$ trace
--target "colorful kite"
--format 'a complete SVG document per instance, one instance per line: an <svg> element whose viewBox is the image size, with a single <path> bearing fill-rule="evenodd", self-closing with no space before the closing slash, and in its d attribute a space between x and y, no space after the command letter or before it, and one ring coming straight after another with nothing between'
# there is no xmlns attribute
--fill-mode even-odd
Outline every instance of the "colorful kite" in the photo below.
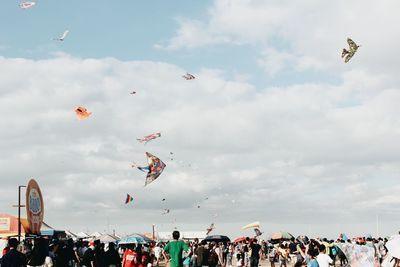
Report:
<svg viewBox="0 0 400 267"><path fill-rule="evenodd" d="M170 213L170 209L164 209L164 213L163 211L162 215L166 215L166 214Z"/></svg>
<svg viewBox="0 0 400 267"><path fill-rule="evenodd" d="M246 225L242 227L242 229L257 228L261 227L260 226L260 223L257 221Z"/></svg>
<svg viewBox="0 0 400 267"><path fill-rule="evenodd" d="M349 62L349 61L354 55L360 46L361 45L357 45L352 39L348 38L347 41L349 45L349 50L347 50L344 48L343 48L341 57L344 58L345 56L345 63Z"/></svg>
<svg viewBox="0 0 400 267"><path fill-rule="evenodd" d="M193 74L187 73L181 77L183 77L183 78L187 80L191 80L195 79L195 76L191 75Z"/></svg>
<svg viewBox="0 0 400 267"><path fill-rule="evenodd" d="M206 231L206 236L208 236L210 232L214 229L215 229L214 223L213 223L206 229L207 233Z"/></svg>
<svg viewBox="0 0 400 267"><path fill-rule="evenodd" d="M254 229L256 236L257 237L262 235L262 233L258 228L254 228Z"/></svg>
<svg viewBox="0 0 400 267"><path fill-rule="evenodd" d="M166 166L160 159L151 154L147 152L146 151L146 155L148 159L148 166L146 167L142 167L138 166L134 163L132 166L134 169L135 167L144 172L147 172L146 180L145 182L145 186L149 184L158 178L161 174Z"/></svg>
<svg viewBox="0 0 400 267"><path fill-rule="evenodd" d="M68 30L64 31L64 33L58 38L53 38L53 40L60 41L64 41L64 40L68 34L69 32L69 30Z"/></svg>
<svg viewBox="0 0 400 267"><path fill-rule="evenodd" d="M140 142L145 142L146 145L147 143L148 142L155 139L159 137L161 137L161 133L159 132L155 132L157 133L153 133L143 137L144 138L138 138L137 140Z"/></svg>
<svg viewBox="0 0 400 267"><path fill-rule="evenodd" d="M125 202L125 204L129 204L128 203L133 201L133 197L128 194L127 194Z"/></svg>
<svg viewBox="0 0 400 267"><path fill-rule="evenodd" d="M78 106L80 107L75 108L75 110L78 120L80 120L87 119L92 113L93 112L88 112L86 108L82 107Z"/></svg>
<svg viewBox="0 0 400 267"><path fill-rule="evenodd" d="M19 6L21 7L19 8L26 9L33 7L36 3L35 2L27 1L26 2L22 2Z"/></svg>

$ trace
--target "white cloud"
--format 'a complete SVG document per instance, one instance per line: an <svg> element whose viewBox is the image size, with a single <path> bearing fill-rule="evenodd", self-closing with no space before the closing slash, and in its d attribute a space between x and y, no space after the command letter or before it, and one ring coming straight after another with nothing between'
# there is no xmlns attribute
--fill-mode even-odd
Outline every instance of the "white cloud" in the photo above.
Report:
<svg viewBox="0 0 400 267"><path fill-rule="evenodd" d="M175 36L164 46L169 49L192 48L220 44L247 45L251 47L260 46L261 67L271 74L271 69L276 72L282 70L286 67L291 67L299 71L316 70L342 72L343 68L363 67L372 71L377 74L390 73L395 76L394 71L400 62L400 57L394 52L400 44L399 31L400 18L396 12L400 7L399 1L387 0L378 2L370 0L360 0L349 2L344 0L327 2L314 0L292 1L275 0L271 1L249 0L215 0L208 11L208 16L205 20L179 19L179 27ZM351 37L362 46L351 62L345 66L340 58L341 49L347 46L346 37ZM269 52L275 50L276 54L264 60L265 51ZM277 61L277 65L274 70L271 66Z"/></svg>
<svg viewBox="0 0 400 267"><path fill-rule="evenodd" d="M385 177L386 181L375 188L382 194L395 182L399 172L399 143L400 123L396 116L399 112L400 91L383 77L371 77L374 82L364 82L369 73L359 69L357 75L343 75L343 83L336 86L314 83L290 86L257 89L249 83L223 79L223 72L205 69L194 75L198 78L190 82L181 78L184 70L176 66L158 62L134 61L127 62L114 59L81 59L65 55L59 55L54 58L43 60L0 58L0 70L4 77L0 81L0 111L3 117L0 121L0 159L1 195L10 199L17 185L26 183L28 178L35 177L41 186L46 199L46 220L57 227L84 230L81 223L90 221L92 229L101 230L108 216L121 231L130 231L129 216L135 216L139 223L155 223L163 230L170 230L174 218L183 225L191 225L197 229L213 220L212 214L219 213L215 222L221 225L228 224L239 217L238 226L252 218L271 224L275 223L283 225L295 217L300 224L312 215L316 224L322 224L329 220L345 223L358 222L356 217L345 217L350 213L362 216L371 212L376 206L365 205L365 184L374 183L377 177ZM131 162L146 163L144 151L152 152L166 162L167 167L159 179L147 187L143 187L145 173L130 168ZM83 105L94 113L88 120L77 122L73 110L76 105ZM162 137L144 146L137 142L136 138L155 131L161 131ZM397 203L391 196L382 197L375 203L387 206L388 213L397 208ZM123 201L126 193L131 193L135 200L132 207L124 206ZM0 203L0 210L11 211L9 199ZM171 208L170 217L160 216L162 208ZM222 229L233 232L235 225ZM169 160L170 152L174 152L174 161ZM159 201L164 197L169 200L165 204ZM210 196L210 202L204 201L204 196ZM129 95L133 87L137 95ZM198 202L204 208L196 209ZM329 214L322 213L329 207ZM348 208L343 213L343 204ZM270 214L280 214L271 218Z"/></svg>

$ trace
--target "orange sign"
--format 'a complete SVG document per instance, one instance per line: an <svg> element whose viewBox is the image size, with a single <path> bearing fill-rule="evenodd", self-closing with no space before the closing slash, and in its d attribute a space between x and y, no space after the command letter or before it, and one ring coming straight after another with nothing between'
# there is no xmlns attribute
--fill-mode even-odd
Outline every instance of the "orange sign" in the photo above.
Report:
<svg viewBox="0 0 400 267"><path fill-rule="evenodd" d="M27 217L29 225L29 233L37 235L40 235L40 230L43 220L44 212L44 208L42 195L39 186L35 180L31 179L28 184L26 192L26 203Z"/></svg>

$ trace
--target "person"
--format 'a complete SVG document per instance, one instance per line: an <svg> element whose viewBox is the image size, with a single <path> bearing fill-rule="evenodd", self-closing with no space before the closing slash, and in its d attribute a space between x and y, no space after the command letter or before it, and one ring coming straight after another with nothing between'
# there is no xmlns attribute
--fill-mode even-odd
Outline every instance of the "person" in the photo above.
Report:
<svg viewBox="0 0 400 267"><path fill-rule="evenodd" d="M153 252L154 250L154 255L156 259L155 267L156 266L158 267L162 252L162 243L156 243L158 244L154 247Z"/></svg>
<svg viewBox="0 0 400 267"><path fill-rule="evenodd" d="M168 243L164 248L163 255L165 259L168 259L166 252L170 256L169 260L170 264L170 267L183 267L182 255L183 251L189 252L189 249L186 243L180 240L179 239L180 235L179 231L173 231L172 235L174 240Z"/></svg>
<svg viewBox="0 0 400 267"><path fill-rule="evenodd" d="M278 255L279 259L280 267L284 266L286 267L287 265L287 261L288 255L286 247L282 244L281 244L278 249Z"/></svg>
<svg viewBox="0 0 400 267"><path fill-rule="evenodd" d="M89 245L89 246L85 251L82 258L81 263L82 267L95 267L95 263L94 248L95 248L94 245L95 245L94 242L90 242Z"/></svg>
<svg viewBox="0 0 400 267"><path fill-rule="evenodd" d="M250 257L250 267L258 267L259 263L260 256L261 244L260 246L257 242L257 239L254 239L253 242L250 243L251 256Z"/></svg>
<svg viewBox="0 0 400 267"><path fill-rule="evenodd" d="M271 267L275 267L275 263L277 256L277 252L275 247L272 247L269 252L268 255L268 256L270 263Z"/></svg>
<svg viewBox="0 0 400 267"><path fill-rule="evenodd" d="M326 254L326 249L325 245L321 244L319 247L319 250L320 252L317 257L317 260L320 267L328 267L333 264L333 260Z"/></svg>
<svg viewBox="0 0 400 267"><path fill-rule="evenodd" d="M233 259L234 250L234 246L233 244L229 244L228 242L228 248L227 261L227 265L228 267L232 267L233 263L232 265Z"/></svg>
<svg viewBox="0 0 400 267"><path fill-rule="evenodd" d="M53 263L48 253L48 246L46 241L42 238L38 238L34 240L34 244L32 252L29 255L27 259L27 266L41 266L45 264L46 260L48 257L46 265L53 265Z"/></svg>
<svg viewBox="0 0 400 267"><path fill-rule="evenodd" d="M137 253L135 249L135 244L128 244L126 249L123 255L122 267L138 267L139 265L139 258Z"/></svg>
<svg viewBox="0 0 400 267"><path fill-rule="evenodd" d="M194 252L194 253L196 256L196 267L200 267L207 264L202 264L205 263L204 260L205 246L204 248L205 242L202 241L199 245Z"/></svg>
<svg viewBox="0 0 400 267"><path fill-rule="evenodd" d="M23 259L24 259L24 255L20 252L17 249L19 241L15 238L11 238L8 242L9 249L7 253L2 257L2 260L1 267L22 267L26 266L26 264Z"/></svg>
<svg viewBox="0 0 400 267"><path fill-rule="evenodd" d="M118 252L115 248L115 243L111 242L108 245L108 249L105 253L104 257L105 259L105 263L106 267L121 267L121 260Z"/></svg>

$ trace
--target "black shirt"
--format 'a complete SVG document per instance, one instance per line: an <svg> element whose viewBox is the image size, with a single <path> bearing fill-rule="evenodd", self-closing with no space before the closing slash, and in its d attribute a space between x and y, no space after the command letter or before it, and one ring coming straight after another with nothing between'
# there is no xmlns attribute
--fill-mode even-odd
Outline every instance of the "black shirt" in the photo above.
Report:
<svg viewBox="0 0 400 267"><path fill-rule="evenodd" d="M250 246L251 250L251 257L254 258L258 258L260 257L259 254L260 249L261 251L261 247L260 245L256 243L252 243Z"/></svg>
<svg viewBox="0 0 400 267"><path fill-rule="evenodd" d="M2 257L1 267L21 267L26 266L26 263L24 261L24 255L20 252L15 249L12 249Z"/></svg>

